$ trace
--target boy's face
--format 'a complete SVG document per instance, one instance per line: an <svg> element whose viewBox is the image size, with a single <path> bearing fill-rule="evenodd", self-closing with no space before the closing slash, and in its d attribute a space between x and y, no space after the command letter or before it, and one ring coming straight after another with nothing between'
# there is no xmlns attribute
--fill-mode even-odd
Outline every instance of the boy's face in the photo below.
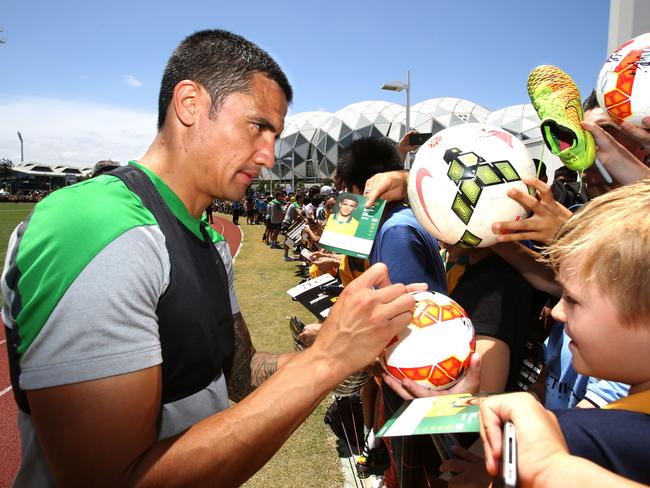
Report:
<svg viewBox="0 0 650 488"><path fill-rule="evenodd" d="M650 324L627 325L622 323L618 317L617 310L609 297L603 295L596 285L572 273L566 273L561 265L557 278L563 289L563 296L552 312L553 317L565 324L565 330L571 341L569 345L575 370L581 374L636 385L650 381L650 368L647 356L650 346Z"/></svg>

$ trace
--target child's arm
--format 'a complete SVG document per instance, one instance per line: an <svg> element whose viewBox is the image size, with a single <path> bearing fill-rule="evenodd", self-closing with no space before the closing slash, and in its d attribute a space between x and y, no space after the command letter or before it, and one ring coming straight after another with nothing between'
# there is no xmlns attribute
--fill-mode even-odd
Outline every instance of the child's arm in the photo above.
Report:
<svg viewBox="0 0 650 488"><path fill-rule="evenodd" d="M506 243L496 244L491 248L514 268L535 288L557 297L561 297L562 291L560 285L556 282L553 270L540 261L540 254L517 242L510 242Z"/></svg>
<svg viewBox="0 0 650 488"><path fill-rule="evenodd" d="M502 450L502 437L501 428L504 421L509 420L515 425L517 440L517 469L520 486L540 487L567 486L637 487L641 485L617 475L585 459L570 455L555 414L548 411L530 395L525 393L491 396L483 401L480 408L480 426L488 473L494 476L498 475L499 466Z"/></svg>

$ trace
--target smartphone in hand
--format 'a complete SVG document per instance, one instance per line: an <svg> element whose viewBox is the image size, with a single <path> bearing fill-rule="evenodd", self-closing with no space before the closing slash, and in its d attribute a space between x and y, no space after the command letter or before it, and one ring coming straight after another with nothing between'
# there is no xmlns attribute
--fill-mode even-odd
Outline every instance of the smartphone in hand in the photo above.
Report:
<svg viewBox="0 0 650 488"><path fill-rule="evenodd" d="M410 134L409 137L408 141L409 145L419 145L417 146L424 144L432 135L432 133L413 133L415 134Z"/></svg>
<svg viewBox="0 0 650 488"><path fill-rule="evenodd" d="M517 486L517 450L515 426L511 421L505 421L503 428L503 437L501 463L502 478L504 487L513 488Z"/></svg>

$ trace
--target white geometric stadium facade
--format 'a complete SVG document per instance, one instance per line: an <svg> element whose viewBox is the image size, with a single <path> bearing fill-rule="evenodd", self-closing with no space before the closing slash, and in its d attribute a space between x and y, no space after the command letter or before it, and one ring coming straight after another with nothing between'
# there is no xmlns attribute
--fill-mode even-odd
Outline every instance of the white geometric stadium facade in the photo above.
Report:
<svg viewBox="0 0 650 488"><path fill-rule="evenodd" d="M384 101L370 100L351 104L333 113L317 111L294 114L286 119L284 131L276 143L276 164L272 171L263 171L261 178L287 181L293 178L309 182L331 179L340 151L344 149L354 140L364 137L387 137L398 143L405 131L405 108L401 105ZM544 159L549 177L561 163L544 145L539 128L540 121L532 105L525 104L510 106L491 112L484 107L468 100L450 97L443 97L425 100L411 106L410 117L410 127L418 131L435 133L445 128L467 123L486 123L503 128L523 141L534 159Z"/></svg>
<svg viewBox="0 0 650 488"><path fill-rule="evenodd" d="M365 137L387 137L393 124L404 113L405 108L397 104L384 101L371 100L351 104L336 112L317 130L314 140L315 152L315 159L318 164L318 168L322 178L329 178L337 163L339 151L345 149L352 141Z"/></svg>
<svg viewBox="0 0 650 488"><path fill-rule="evenodd" d="M286 177L291 178L289 171L294 171L295 178L302 179L319 178L320 176L314 172L314 167L312 163L314 148L313 139L319 127L333 115L329 112L317 111L311 111L291 115L285 119L285 128L276 143L275 148L276 165L271 171L273 176L265 175L273 178Z"/></svg>
<svg viewBox="0 0 650 488"><path fill-rule="evenodd" d="M502 128L514 135L524 143L533 159L540 160L544 162L549 180L553 180L553 175L556 169L563 165L561 160L550 152L545 146L539 126L541 122L532 104L520 104L502 108L494 111L489 114L485 122L491 125L497 126Z"/></svg>

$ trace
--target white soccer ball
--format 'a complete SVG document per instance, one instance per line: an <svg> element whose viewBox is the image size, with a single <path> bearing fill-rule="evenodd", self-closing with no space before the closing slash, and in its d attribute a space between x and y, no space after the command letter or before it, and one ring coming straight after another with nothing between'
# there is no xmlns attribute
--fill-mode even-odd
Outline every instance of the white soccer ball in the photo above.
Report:
<svg viewBox="0 0 650 488"><path fill-rule="evenodd" d="M531 191L520 179L535 177L535 166L526 148L521 141L503 129L485 124L471 123L452 127L436 133L418 152L409 176L408 193L410 204L419 222L438 239L446 243L464 247L486 247L496 243L496 237L490 228L494 222L516 220L526 217L527 210L506 195L509 189L516 188L524 192Z"/></svg>
<svg viewBox="0 0 650 488"><path fill-rule="evenodd" d="M643 118L650 115L650 32L639 36L625 43L610 55L600 72L597 83L596 94L600 107L616 120L624 120L640 127Z"/></svg>
<svg viewBox="0 0 650 488"><path fill-rule="evenodd" d="M399 381L406 377L430 389L446 389L457 383L464 375L468 369L471 356L475 349L475 334L471 321L461 306L445 295L434 292L419 292L414 294L416 302L411 323L392 340L381 354L379 359L385 371Z"/></svg>

